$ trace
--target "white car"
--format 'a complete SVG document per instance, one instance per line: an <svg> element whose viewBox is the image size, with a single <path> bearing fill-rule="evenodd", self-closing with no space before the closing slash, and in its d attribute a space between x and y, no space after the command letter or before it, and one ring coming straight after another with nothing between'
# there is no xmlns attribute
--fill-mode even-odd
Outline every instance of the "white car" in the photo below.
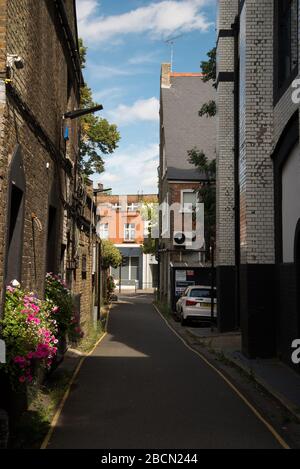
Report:
<svg viewBox="0 0 300 469"><path fill-rule="evenodd" d="M188 319L202 319L211 320L211 297L212 297L211 293L212 289L208 286L189 286L185 291L181 297L176 304L176 311L181 320L181 324L184 325L187 323ZM213 293L214 309L214 313L213 318L216 319L217 317L217 305L216 290L215 287Z"/></svg>

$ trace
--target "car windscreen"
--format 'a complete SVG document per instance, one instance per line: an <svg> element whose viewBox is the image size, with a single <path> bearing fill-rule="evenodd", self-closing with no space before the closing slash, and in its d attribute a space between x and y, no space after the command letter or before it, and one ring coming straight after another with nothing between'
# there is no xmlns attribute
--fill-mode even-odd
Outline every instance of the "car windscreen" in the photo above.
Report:
<svg viewBox="0 0 300 469"><path fill-rule="evenodd" d="M211 298L211 289L206 289L202 288L200 289L192 289L189 296L193 298ZM216 298L216 292L214 290L213 294L213 297Z"/></svg>

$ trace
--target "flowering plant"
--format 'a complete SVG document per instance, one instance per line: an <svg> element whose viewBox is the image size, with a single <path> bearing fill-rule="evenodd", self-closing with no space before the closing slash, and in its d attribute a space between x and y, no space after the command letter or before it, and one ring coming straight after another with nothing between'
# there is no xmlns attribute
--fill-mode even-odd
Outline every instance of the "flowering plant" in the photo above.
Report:
<svg viewBox="0 0 300 469"><path fill-rule="evenodd" d="M4 317L1 321L2 329L2 336L6 343L7 351L7 364L3 365L5 371L8 372L13 383L17 382L22 383L30 383L33 378L33 372L34 366L37 362L46 368L50 367L57 351L57 326L56 322L52 317L53 304L47 301L40 301L34 294L23 291L15 280L11 285L7 287Z"/></svg>
<svg viewBox="0 0 300 469"><path fill-rule="evenodd" d="M56 319L58 327L59 335L62 337L67 334L69 338L73 343L83 337L83 333L80 327L80 321L79 316L74 308L72 294L62 279L57 275L50 273L46 274L46 284L45 293L46 299L56 305L52 311L53 315Z"/></svg>

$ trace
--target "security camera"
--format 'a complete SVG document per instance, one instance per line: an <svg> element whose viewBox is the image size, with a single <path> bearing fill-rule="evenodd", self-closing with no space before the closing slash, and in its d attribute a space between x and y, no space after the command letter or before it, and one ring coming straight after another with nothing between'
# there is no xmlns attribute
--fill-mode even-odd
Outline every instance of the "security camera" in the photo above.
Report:
<svg viewBox="0 0 300 469"><path fill-rule="evenodd" d="M8 68L12 68L14 67L17 69L23 69L25 64L23 58L15 54L8 54L7 57L7 66Z"/></svg>

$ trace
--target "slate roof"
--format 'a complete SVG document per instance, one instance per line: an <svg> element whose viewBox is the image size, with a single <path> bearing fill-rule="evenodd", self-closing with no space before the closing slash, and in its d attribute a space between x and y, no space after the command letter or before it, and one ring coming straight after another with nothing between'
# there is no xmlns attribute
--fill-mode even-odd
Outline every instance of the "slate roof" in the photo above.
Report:
<svg viewBox="0 0 300 469"><path fill-rule="evenodd" d="M187 151L195 147L203 151L210 160L216 158L216 118L199 117L198 113L203 104L211 100L216 99L216 92L211 83L205 83L202 81L201 74L188 74L171 73L171 88L161 88L161 101L162 123L164 127L167 176L167 180L179 180L198 181L204 178L188 161Z"/></svg>

